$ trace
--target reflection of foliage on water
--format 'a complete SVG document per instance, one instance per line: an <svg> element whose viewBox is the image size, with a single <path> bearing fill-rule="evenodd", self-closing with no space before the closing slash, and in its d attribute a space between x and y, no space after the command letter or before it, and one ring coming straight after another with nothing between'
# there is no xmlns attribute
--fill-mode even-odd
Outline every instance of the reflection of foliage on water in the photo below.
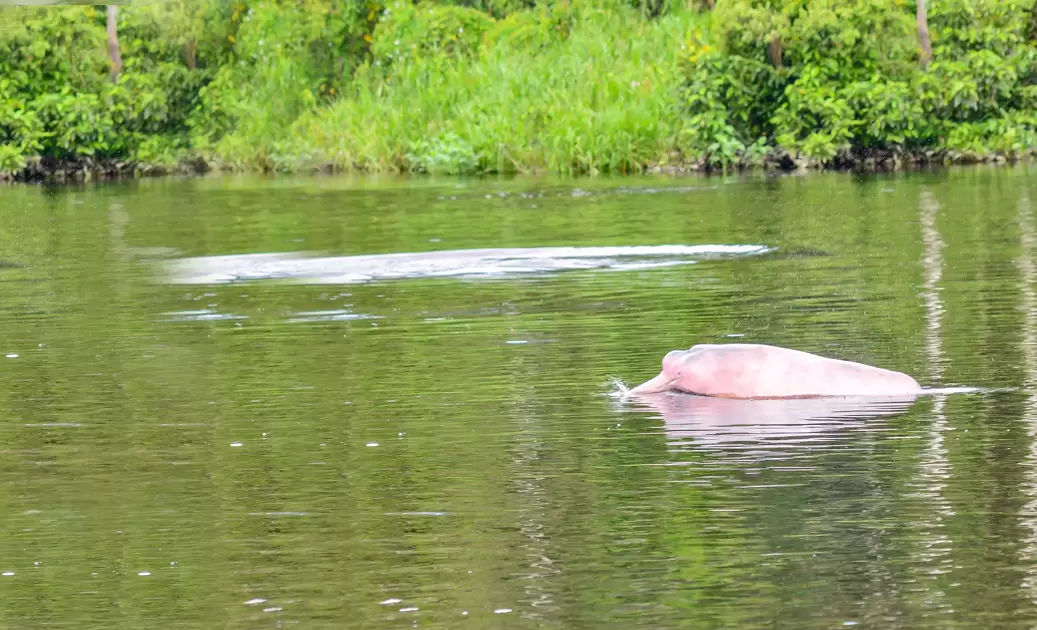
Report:
<svg viewBox="0 0 1037 630"><path fill-rule="evenodd" d="M923 180L941 204L944 383L997 387L1018 383L1020 310L1016 207L1025 178L1012 171L970 171L903 179L834 177L748 181L713 189L637 196L615 194L609 182L587 183L590 196L519 182L456 187L421 183L395 190L371 184L346 190L343 183L152 182L97 188L0 190L8 214L0 232L2 258L25 265L0 269L5 298L0 314L0 358L0 433L8 455L0 472L0 502L6 513L0 556L13 572L0 612L11 624L98 625L109 618L116 599L126 624L241 625L268 614L299 621L369 619L371 625L411 603L433 624L450 626L463 609L482 627L492 624L494 607L541 614L550 624L579 626L828 627L856 618L864 625L893 617L913 628L946 625L902 590L906 580L937 567L950 572L935 581L958 614L987 613L991 620L1030 616L1026 596L1010 583L1015 575L1027 435L1022 397L1002 394L948 398L946 456L954 467L943 493L954 512L943 528L953 540L952 568L918 565L916 552L928 544L910 524L932 518L931 502L912 495L931 420L929 399L872 430L853 431L779 461L750 450L713 450L668 444L661 421L650 413L617 413L598 395L609 375L633 381L653 374L664 351L741 332L751 339L927 374L917 185ZM437 247L663 244L749 242L824 250L834 255L719 261L649 272L581 273L509 281L410 281L344 288L249 285L208 289L163 286L130 253L144 247L176 247L186 255L305 249L349 253L412 251ZM378 320L288 323L292 314L338 308L384 316ZM169 322L161 313L209 308L249 319ZM514 193L546 192L534 200Z"/></svg>

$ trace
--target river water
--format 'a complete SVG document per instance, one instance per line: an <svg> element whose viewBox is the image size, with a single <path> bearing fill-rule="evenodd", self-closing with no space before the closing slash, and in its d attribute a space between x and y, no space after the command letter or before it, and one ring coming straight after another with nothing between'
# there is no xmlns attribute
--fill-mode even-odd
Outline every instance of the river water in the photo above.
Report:
<svg viewBox="0 0 1037 630"><path fill-rule="evenodd" d="M594 628L1031 628L1037 622L1037 191L1030 168L959 169L915 174L469 181L318 178L160 180L63 187L0 187L0 621L5 627ZM928 388L963 388L903 402L723 402L668 394L648 403L622 397L623 388L654 376L669 349L736 341L774 344L909 372Z"/></svg>

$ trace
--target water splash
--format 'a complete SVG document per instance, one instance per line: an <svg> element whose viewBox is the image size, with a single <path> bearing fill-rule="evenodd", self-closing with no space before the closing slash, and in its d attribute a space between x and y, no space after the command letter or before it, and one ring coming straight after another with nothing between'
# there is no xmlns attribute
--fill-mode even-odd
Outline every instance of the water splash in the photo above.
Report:
<svg viewBox="0 0 1037 630"><path fill-rule="evenodd" d="M622 380L617 377L610 377L608 379L606 384L610 391L607 394L608 396L622 400L626 400L630 395L631 388Z"/></svg>

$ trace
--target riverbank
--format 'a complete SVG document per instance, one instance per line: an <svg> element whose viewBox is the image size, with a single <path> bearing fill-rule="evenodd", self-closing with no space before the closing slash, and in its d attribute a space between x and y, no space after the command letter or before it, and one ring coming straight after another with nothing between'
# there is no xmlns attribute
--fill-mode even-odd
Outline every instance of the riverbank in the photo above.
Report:
<svg viewBox="0 0 1037 630"><path fill-rule="evenodd" d="M27 181L192 172L379 172L450 174L535 173L580 174L820 169L886 170L933 164L1015 161L1033 156L1037 146L1037 53L1031 32L1032 6L1013 0L947 0L931 8L932 62L922 63L912 8L883 0L815 0L776 11L740 0L700 6L578 0L529 8L520 3L461 5L399 2L347 9L318 0L299 3L185 1L120 9L118 25L119 71L105 54L113 33L103 11L90 7L0 9L0 76L0 179Z"/></svg>
<svg viewBox="0 0 1037 630"><path fill-rule="evenodd" d="M649 163L633 174L666 175L674 176L764 172L769 173L819 172L833 171L867 173L929 170L933 168L960 166L999 165L1010 166L1033 161L1034 153L1007 156L999 154L979 156L940 152L909 154L894 154L887 151L875 151L871 153L847 153L830 162L820 160L796 159L785 152L775 151L756 163L715 164L703 159L682 162L681 156L674 156L672 161L664 163ZM397 175L431 175L406 171L347 169L335 164L315 165L289 170L254 169L207 163L200 158L175 163L154 165L113 161L39 162L15 173L0 173L0 183L76 182L178 176L200 176L210 174L243 174L324 175L347 174L364 175L390 173ZM450 175L555 175L545 169L517 172L454 173ZM573 176L611 175L615 173L569 173Z"/></svg>

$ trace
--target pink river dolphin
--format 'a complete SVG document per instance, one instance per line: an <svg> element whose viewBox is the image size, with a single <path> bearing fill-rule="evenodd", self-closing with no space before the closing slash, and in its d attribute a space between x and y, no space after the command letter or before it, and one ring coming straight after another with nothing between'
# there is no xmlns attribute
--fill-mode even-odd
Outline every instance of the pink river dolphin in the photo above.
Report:
<svg viewBox="0 0 1037 630"><path fill-rule="evenodd" d="M916 380L907 374L848 361L833 359L795 350L760 344L698 344L689 349L671 351L663 358L661 374L630 390L631 395L677 391L704 396L741 399L801 398L831 396L897 396L919 394L923 390Z"/></svg>

